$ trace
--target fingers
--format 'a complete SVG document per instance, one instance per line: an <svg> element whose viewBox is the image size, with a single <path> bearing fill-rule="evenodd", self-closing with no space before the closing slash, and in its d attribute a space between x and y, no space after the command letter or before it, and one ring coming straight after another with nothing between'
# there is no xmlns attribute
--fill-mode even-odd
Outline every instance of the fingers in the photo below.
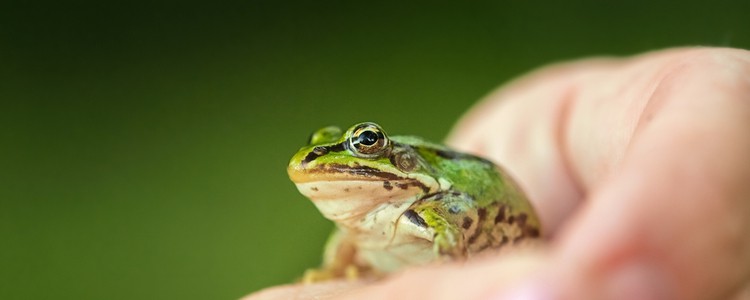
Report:
<svg viewBox="0 0 750 300"><path fill-rule="evenodd" d="M337 296L362 287L366 283L360 282L342 281L330 281L312 284L292 284L268 288L242 298L242 300L292 300L315 299L323 300L326 299L331 299Z"/></svg>
<svg viewBox="0 0 750 300"><path fill-rule="evenodd" d="M750 276L750 183L750 133L750 59L742 58L747 53L717 50L698 50L664 62L660 81L633 126L633 134L622 153L622 161L601 179L593 179L589 203L562 236L555 258L556 283L571 298L610 298L636 289L640 299L724 299L737 292ZM574 145L591 146L590 140L582 136Z"/></svg>

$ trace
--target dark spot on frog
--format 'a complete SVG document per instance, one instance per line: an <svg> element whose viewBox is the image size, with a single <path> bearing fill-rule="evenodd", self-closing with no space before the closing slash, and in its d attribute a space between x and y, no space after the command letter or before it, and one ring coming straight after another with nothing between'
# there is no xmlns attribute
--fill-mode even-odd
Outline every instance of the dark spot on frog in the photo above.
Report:
<svg viewBox="0 0 750 300"><path fill-rule="evenodd" d="M505 219L505 205L500 205L496 216L494 222L496 224L503 222Z"/></svg>
<svg viewBox="0 0 750 300"><path fill-rule="evenodd" d="M420 226L421 227L427 227L427 224L423 218L417 214L414 210L410 209L404 212L404 216L406 216L409 221L416 225Z"/></svg>
<svg viewBox="0 0 750 300"><path fill-rule="evenodd" d="M344 192L350 192L350 189L348 188L344 188Z"/></svg>
<svg viewBox="0 0 750 300"><path fill-rule="evenodd" d="M524 213L521 213L517 216L513 217L513 216L509 217L509 222L514 220L516 224L513 226L517 226L521 231L520 235L512 240L514 244L526 238L539 238L540 234L539 228L533 225L527 224L527 220L528 216Z"/></svg>
<svg viewBox="0 0 750 300"><path fill-rule="evenodd" d="M477 211L478 216L476 229L472 235L473 236L470 236L468 240L469 244L474 244L479 237L483 232L482 228L486 217L487 213L485 208L479 208Z"/></svg>
<svg viewBox="0 0 750 300"><path fill-rule="evenodd" d="M390 190L389 191L393 189L393 187L389 181L385 181L383 182L383 186L386 190Z"/></svg>
<svg viewBox="0 0 750 300"><path fill-rule="evenodd" d="M507 236L503 236L499 244L500 245L504 245L508 243L508 241L509 241Z"/></svg>
<svg viewBox="0 0 750 300"><path fill-rule="evenodd" d="M513 216L511 215L508 219L508 223L511 224L513 224L515 221L515 216Z"/></svg>
<svg viewBox="0 0 750 300"><path fill-rule="evenodd" d="M527 215L524 213L520 213L517 217L517 222L520 227L525 227L526 222L527 218Z"/></svg>
<svg viewBox="0 0 750 300"><path fill-rule="evenodd" d="M462 227L464 229L469 229L473 223L473 219L467 216L465 216L463 220Z"/></svg>
<svg viewBox="0 0 750 300"><path fill-rule="evenodd" d="M484 220L486 218L487 212L485 208L484 207L477 209L477 215L478 213L479 220Z"/></svg>
<svg viewBox="0 0 750 300"><path fill-rule="evenodd" d="M451 194L454 196L460 196L461 194L461 192L457 191L453 191Z"/></svg>
<svg viewBox="0 0 750 300"><path fill-rule="evenodd" d="M316 187L311 187L311 190L317 192L319 189Z"/></svg>
<svg viewBox="0 0 750 300"><path fill-rule="evenodd" d="M402 183L396 183L396 186L399 188L404 190L408 188L408 184Z"/></svg>

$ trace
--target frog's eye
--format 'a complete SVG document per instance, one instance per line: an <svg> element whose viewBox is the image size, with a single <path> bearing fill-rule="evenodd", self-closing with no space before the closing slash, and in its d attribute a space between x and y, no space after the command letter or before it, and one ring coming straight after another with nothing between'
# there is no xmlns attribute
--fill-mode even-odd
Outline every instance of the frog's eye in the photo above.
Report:
<svg viewBox="0 0 750 300"><path fill-rule="evenodd" d="M384 132L380 127L372 123L364 123L354 128L349 139L349 143L350 149L361 156L368 157L376 156L380 154L389 147L389 141Z"/></svg>

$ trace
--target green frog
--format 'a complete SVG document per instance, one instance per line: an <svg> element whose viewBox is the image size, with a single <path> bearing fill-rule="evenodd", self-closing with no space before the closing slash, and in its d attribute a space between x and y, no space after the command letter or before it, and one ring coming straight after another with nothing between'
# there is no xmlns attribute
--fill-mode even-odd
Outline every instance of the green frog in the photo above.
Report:
<svg viewBox="0 0 750 300"><path fill-rule="evenodd" d="M451 150L445 146L412 136L390 136L377 124L370 122L355 124L345 132L336 127L326 127L313 132L308 143L293 156L288 166L288 174L300 192L311 200L322 214L337 225L327 243L321 268L306 271L302 281L311 282L339 278L355 278L367 276L381 276L407 266L427 264L434 261L463 260L488 249L495 249L540 236L540 223L532 206L519 188L503 170L488 160L472 155Z"/></svg>

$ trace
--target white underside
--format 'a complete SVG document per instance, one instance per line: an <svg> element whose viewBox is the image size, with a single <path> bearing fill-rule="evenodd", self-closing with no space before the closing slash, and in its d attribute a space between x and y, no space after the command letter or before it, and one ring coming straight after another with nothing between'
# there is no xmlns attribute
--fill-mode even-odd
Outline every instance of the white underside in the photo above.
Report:
<svg viewBox="0 0 750 300"><path fill-rule="evenodd" d="M310 198L325 217L335 222L346 236L347 239L353 239L359 250L357 258L383 272L392 271L406 265L423 264L433 260L435 256L432 246L433 231L416 225L402 215L424 192L417 186L408 186L404 189L398 187L396 181L390 181L391 189L385 189L383 181L351 180L353 181L326 181L298 183L297 187L301 193Z"/></svg>

